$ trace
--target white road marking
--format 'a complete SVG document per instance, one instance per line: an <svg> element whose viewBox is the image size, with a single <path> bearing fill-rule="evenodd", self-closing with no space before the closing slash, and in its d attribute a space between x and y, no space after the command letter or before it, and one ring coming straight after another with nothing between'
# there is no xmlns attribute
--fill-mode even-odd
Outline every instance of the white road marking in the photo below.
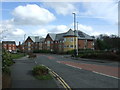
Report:
<svg viewBox="0 0 120 90"><path fill-rule="evenodd" d="M102 75L109 77L115 78L116 79L120 79L120 78L113 76L101 73L100 72L92 71L94 73ZM65 65L70 66L74 68L82 69L82 68L74 66L69 64L65 64ZM59 61L56 62L61 63Z"/></svg>
<svg viewBox="0 0 120 90"><path fill-rule="evenodd" d="M71 65L67 64L65 65L70 66L75 68L82 69L82 68Z"/></svg>
<svg viewBox="0 0 120 90"><path fill-rule="evenodd" d="M117 79L120 79L120 78L113 76L101 73L100 72L92 71L93 72L97 74L98 74L110 77Z"/></svg>

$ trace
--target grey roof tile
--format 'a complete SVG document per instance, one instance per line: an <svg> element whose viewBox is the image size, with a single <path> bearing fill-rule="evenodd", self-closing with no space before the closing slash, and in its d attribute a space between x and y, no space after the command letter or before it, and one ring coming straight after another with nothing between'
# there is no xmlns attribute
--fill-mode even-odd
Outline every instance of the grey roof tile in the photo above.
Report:
<svg viewBox="0 0 120 90"><path fill-rule="evenodd" d="M56 34L49 33L49 34L53 41L55 40L56 36Z"/></svg>
<svg viewBox="0 0 120 90"><path fill-rule="evenodd" d="M34 42L40 42L40 38L43 38L40 36L29 36L32 40Z"/></svg>

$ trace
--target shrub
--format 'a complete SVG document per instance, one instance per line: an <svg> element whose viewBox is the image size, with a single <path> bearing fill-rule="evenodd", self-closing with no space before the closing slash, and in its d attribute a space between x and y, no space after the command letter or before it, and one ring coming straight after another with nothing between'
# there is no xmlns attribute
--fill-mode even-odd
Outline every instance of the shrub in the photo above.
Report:
<svg viewBox="0 0 120 90"><path fill-rule="evenodd" d="M11 66L14 62L11 57L11 53L10 53L3 49L2 54L2 71L6 73L10 74L10 71L9 66Z"/></svg>
<svg viewBox="0 0 120 90"><path fill-rule="evenodd" d="M48 74L48 70L45 66L39 65L34 67L33 68L33 74L36 75L44 75Z"/></svg>
<svg viewBox="0 0 120 90"><path fill-rule="evenodd" d="M33 53L54 53L52 51L48 50L34 50Z"/></svg>
<svg viewBox="0 0 120 90"><path fill-rule="evenodd" d="M52 77L49 73L49 71L46 67L41 65L38 65L32 68L34 69L32 70L33 74L37 79L44 80L52 79Z"/></svg>
<svg viewBox="0 0 120 90"><path fill-rule="evenodd" d="M96 59L100 59L113 60L118 60L116 61L120 60L120 56L113 53L94 53L92 54L85 54L80 57L85 58L89 58Z"/></svg>

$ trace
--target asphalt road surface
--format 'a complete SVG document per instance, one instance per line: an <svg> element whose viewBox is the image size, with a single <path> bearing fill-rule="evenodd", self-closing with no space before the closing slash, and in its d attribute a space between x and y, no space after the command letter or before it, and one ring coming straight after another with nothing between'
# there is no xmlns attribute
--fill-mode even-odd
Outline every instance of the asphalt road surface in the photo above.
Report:
<svg viewBox="0 0 120 90"><path fill-rule="evenodd" d="M118 62L105 61L95 60L81 59L77 60L73 59L68 56L64 55L47 54L37 54L37 59L36 57L35 61L37 64L41 64L45 65L54 71L65 80L66 83L72 88L118 88L118 82L120 79L120 77L118 75L118 69L120 68Z"/></svg>

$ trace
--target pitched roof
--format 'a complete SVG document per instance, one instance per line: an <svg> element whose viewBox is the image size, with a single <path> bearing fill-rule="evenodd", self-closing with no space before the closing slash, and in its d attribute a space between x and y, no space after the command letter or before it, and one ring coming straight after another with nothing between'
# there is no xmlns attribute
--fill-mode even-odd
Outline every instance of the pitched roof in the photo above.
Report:
<svg viewBox="0 0 120 90"><path fill-rule="evenodd" d="M40 36L27 36L31 38L33 42L40 42L40 38L43 38Z"/></svg>
<svg viewBox="0 0 120 90"><path fill-rule="evenodd" d="M78 35L78 39L94 39L94 38L83 32L79 30L75 30L75 33L77 37Z"/></svg>
<svg viewBox="0 0 120 90"><path fill-rule="evenodd" d="M5 44L3 43L8 44L15 44L15 41L2 41L2 44Z"/></svg>
<svg viewBox="0 0 120 90"><path fill-rule="evenodd" d="M40 38L40 42L44 42L45 38Z"/></svg>
<svg viewBox="0 0 120 90"><path fill-rule="evenodd" d="M56 36L56 34L49 33L49 35L53 41L55 40Z"/></svg>
<svg viewBox="0 0 120 90"><path fill-rule="evenodd" d="M55 40L63 40L64 39L64 35L67 33L59 33L61 34L56 34L56 36Z"/></svg>
<svg viewBox="0 0 120 90"><path fill-rule="evenodd" d="M67 33L63 36L75 36L74 31L71 29L70 28L68 32L65 32Z"/></svg>
<svg viewBox="0 0 120 90"><path fill-rule="evenodd" d="M53 34L49 33L49 34L52 39L52 40L56 40L56 41L60 40L64 40L64 36L77 36L79 40L80 39L92 39L90 40L94 39L94 38L83 32L79 30L72 31L74 30L70 29L68 29L70 30L64 33L57 34Z"/></svg>

